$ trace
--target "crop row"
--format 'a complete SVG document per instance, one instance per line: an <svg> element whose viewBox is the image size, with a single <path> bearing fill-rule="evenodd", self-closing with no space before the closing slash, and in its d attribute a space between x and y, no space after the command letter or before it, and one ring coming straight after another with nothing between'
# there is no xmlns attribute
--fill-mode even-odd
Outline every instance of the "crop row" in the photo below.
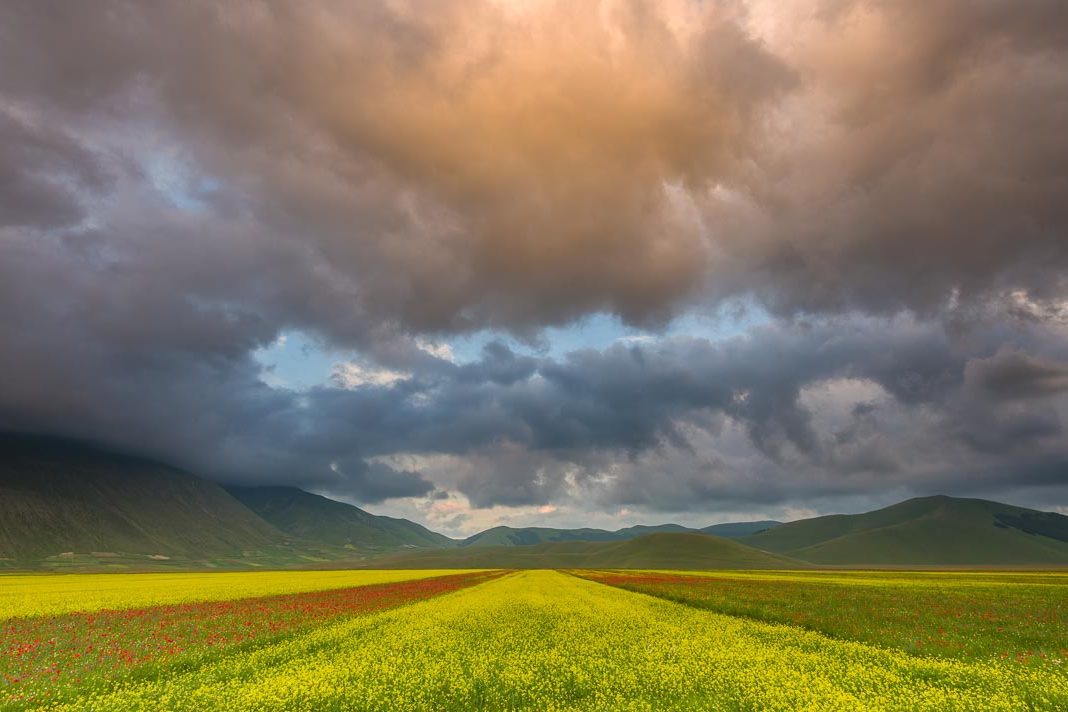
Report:
<svg viewBox="0 0 1068 712"><path fill-rule="evenodd" d="M39 615L52 616L66 613L125 608L136 608L202 601L214 601L297 593L403 581L457 573L457 570L335 570L331 571L276 571L72 574L0 574L0 619Z"/></svg>
<svg viewBox="0 0 1068 712"><path fill-rule="evenodd" d="M1061 576L1051 576L1059 585L1047 585L1040 574L1006 585L993 579L981 585L967 576L919 576L920 585L911 585L915 575L899 574L881 583L876 579L857 586L845 574L829 580L812 576L793 579L778 575L690 575L662 572L583 572L582 576L598 582L721 613L798 626L843 639L861 641L898 649L917 655L971 660L994 659L1033 665L1063 667L1068 659L1068 589Z"/></svg>
<svg viewBox="0 0 1068 712"><path fill-rule="evenodd" d="M355 615L371 613L450 592L485 580L497 574L476 572L341 589L267 597L88 612L51 617L18 618L0 622L0 703L32 703L63 696L73 690L102 689L120 679L166 674L167 667L194 666L237 648L250 648L323 623Z"/></svg>

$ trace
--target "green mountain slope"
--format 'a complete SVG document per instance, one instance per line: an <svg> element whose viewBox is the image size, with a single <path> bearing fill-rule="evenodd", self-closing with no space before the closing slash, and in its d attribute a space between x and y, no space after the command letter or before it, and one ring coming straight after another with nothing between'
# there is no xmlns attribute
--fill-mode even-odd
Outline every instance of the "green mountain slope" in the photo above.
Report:
<svg viewBox="0 0 1068 712"><path fill-rule="evenodd" d="M617 530L613 534L620 539L629 539L656 533L698 533L698 530L686 527L676 524L665 524L663 525L637 525Z"/></svg>
<svg viewBox="0 0 1068 712"><path fill-rule="evenodd" d="M235 498L273 526L294 537L323 544L355 547L361 549L392 549L410 547L432 548L455 546L455 541L408 520L374 515L354 506L291 487L244 487L230 486L225 489Z"/></svg>
<svg viewBox="0 0 1068 712"><path fill-rule="evenodd" d="M753 533L774 526L778 522L742 522L716 525L700 530L692 529L677 524L651 525L637 525L613 531L591 528L567 529L540 527L530 527L516 528L505 526L494 527L467 538L458 544L462 547L526 546L542 543L574 541L601 542L626 540L654 533L705 533L731 538Z"/></svg>
<svg viewBox="0 0 1068 712"><path fill-rule="evenodd" d="M739 538L757 533L778 526L781 522L770 520L762 520L764 521L741 522L735 522L712 525L701 529L702 532L727 538Z"/></svg>
<svg viewBox="0 0 1068 712"><path fill-rule="evenodd" d="M626 568L649 569L741 569L796 568L805 566L796 560L749 547L732 540L696 533L668 533L651 534L623 541L597 542L578 541L552 542L523 546L473 547L410 553L376 560L373 565L384 568Z"/></svg>
<svg viewBox="0 0 1068 712"><path fill-rule="evenodd" d="M516 528L505 526L498 526L478 533L460 542L461 547L527 546L551 542L574 541L615 541L621 538L614 533L605 530L589 528L575 529L562 529L542 527L532 527Z"/></svg>
<svg viewBox="0 0 1068 712"><path fill-rule="evenodd" d="M1068 517L984 500L936 496L913 499L879 510L859 515L832 515L784 524L769 530L739 540L752 546L819 564L852 565L976 565L1059 564L1068 563Z"/></svg>
<svg viewBox="0 0 1068 712"><path fill-rule="evenodd" d="M279 544L285 536L239 503L219 486L179 470L149 460L106 452L85 444L61 439L0 433L0 559L35 560L70 552L83 553L94 552L191 557L240 554L244 550Z"/></svg>

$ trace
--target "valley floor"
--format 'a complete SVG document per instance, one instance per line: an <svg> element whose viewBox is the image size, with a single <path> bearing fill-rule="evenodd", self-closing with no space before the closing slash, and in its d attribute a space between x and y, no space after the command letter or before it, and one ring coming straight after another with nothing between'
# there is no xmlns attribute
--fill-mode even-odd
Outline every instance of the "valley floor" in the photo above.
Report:
<svg viewBox="0 0 1068 712"><path fill-rule="evenodd" d="M219 601L190 605L187 621L175 607L158 630L184 634L191 647L127 670L112 667L107 675L86 666L74 678L60 666L52 678L19 692L19 673L30 673L7 639L0 660L8 706L103 710L210 709L392 710L551 709L623 710L768 709L1063 709L1068 707L1068 678L1062 658L1006 659L977 649L959 656L920 655L888 645L860 642L787 625L765 622L658 597L663 591L622 590L620 581L600 583L555 570L499 574L475 572L402 581L310 594L291 594L218 609ZM212 628L212 620L200 618L206 609L237 626L275 615L280 627L265 634L208 645L195 635L197 626ZM3 626L59 624L61 632L91 613L56 617L10 619ZM92 628L101 612L66 650L79 650L100 631ZM1064 597L1063 581L1054 581L1055 596ZM320 616L308 626L304 614ZM655 585L681 585L675 578ZM18 698L32 689L35 699ZM864 597L871 584L856 589Z"/></svg>

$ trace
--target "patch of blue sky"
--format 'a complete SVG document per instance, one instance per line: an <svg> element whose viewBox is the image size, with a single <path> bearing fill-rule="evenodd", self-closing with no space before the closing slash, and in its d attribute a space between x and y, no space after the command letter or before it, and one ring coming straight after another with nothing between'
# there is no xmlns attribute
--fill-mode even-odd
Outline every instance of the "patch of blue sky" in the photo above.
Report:
<svg viewBox="0 0 1068 712"><path fill-rule="evenodd" d="M271 387L299 391L306 390L329 383L331 374L336 363L342 359L337 351L329 348L320 342L299 331L285 331L274 342L254 352L253 356L261 368L260 379Z"/></svg>
<svg viewBox="0 0 1068 712"><path fill-rule="evenodd" d="M143 165L155 188L165 200L178 209L191 213L203 213L209 207L206 198L223 186L218 180L208 176L199 174L180 158L165 152L157 152L150 160L145 161Z"/></svg>
<svg viewBox="0 0 1068 712"><path fill-rule="evenodd" d="M556 359L561 359L571 352L584 349L602 350L622 341L648 341L679 336L705 338L715 341L742 334L752 327L767 322L770 318L764 310L752 304L743 304L736 308L724 309L708 314L693 311L683 314L659 330L647 330L627 325L613 315L600 313L589 316L566 326L547 328L536 343L520 340L505 332L488 330L435 342L450 347L453 361L465 363L479 360L485 345L494 341L503 343L516 352ZM335 365L344 361L359 361L359 355L351 352L342 352L299 331L286 331L277 340L255 352L254 356L261 367L261 380L273 387L300 391L329 384Z"/></svg>
<svg viewBox="0 0 1068 712"><path fill-rule="evenodd" d="M562 327L552 327L545 330L538 342L533 344L518 340L505 333L489 330L462 337L457 337L447 342L458 362L476 361L487 342L501 341L515 352L532 353L555 359L563 358L569 352L585 349L602 350L620 341L647 341L680 336L687 336L717 341L742 334L751 328L769 321L771 316L760 306L746 302L709 313L690 311L679 316L659 330L644 329L628 325L614 315L602 313L592 315Z"/></svg>

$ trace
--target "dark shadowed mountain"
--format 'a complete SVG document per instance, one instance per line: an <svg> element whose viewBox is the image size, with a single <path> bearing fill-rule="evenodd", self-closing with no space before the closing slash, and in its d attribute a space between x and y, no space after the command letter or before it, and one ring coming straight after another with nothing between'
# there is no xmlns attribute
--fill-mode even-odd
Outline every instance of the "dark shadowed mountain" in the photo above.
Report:
<svg viewBox="0 0 1068 712"><path fill-rule="evenodd" d="M787 557L755 549L732 540L699 533L662 532L620 541L558 541L521 546L471 547L408 553L377 560L374 565L389 568L598 568L721 569L769 569L802 568L807 565Z"/></svg>
<svg viewBox="0 0 1068 712"><path fill-rule="evenodd" d="M814 563L841 565L987 565L1068 564L1068 517L984 500L933 496L913 499L876 511L854 515L830 515L784 524L739 540L749 545Z"/></svg>
<svg viewBox="0 0 1068 712"><path fill-rule="evenodd" d="M290 487L243 487L229 486L225 489L235 498L273 526L293 537L330 545L377 549L394 549L410 547L430 548L456 546L455 541L408 520L371 514L355 506Z"/></svg>
<svg viewBox="0 0 1068 712"><path fill-rule="evenodd" d="M93 552L190 557L239 554L245 550L280 544L286 536L246 508L218 485L158 462L105 451L79 442L47 437L0 434L0 558L23 560L41 559L69 552L84 553Z"/></svg>

